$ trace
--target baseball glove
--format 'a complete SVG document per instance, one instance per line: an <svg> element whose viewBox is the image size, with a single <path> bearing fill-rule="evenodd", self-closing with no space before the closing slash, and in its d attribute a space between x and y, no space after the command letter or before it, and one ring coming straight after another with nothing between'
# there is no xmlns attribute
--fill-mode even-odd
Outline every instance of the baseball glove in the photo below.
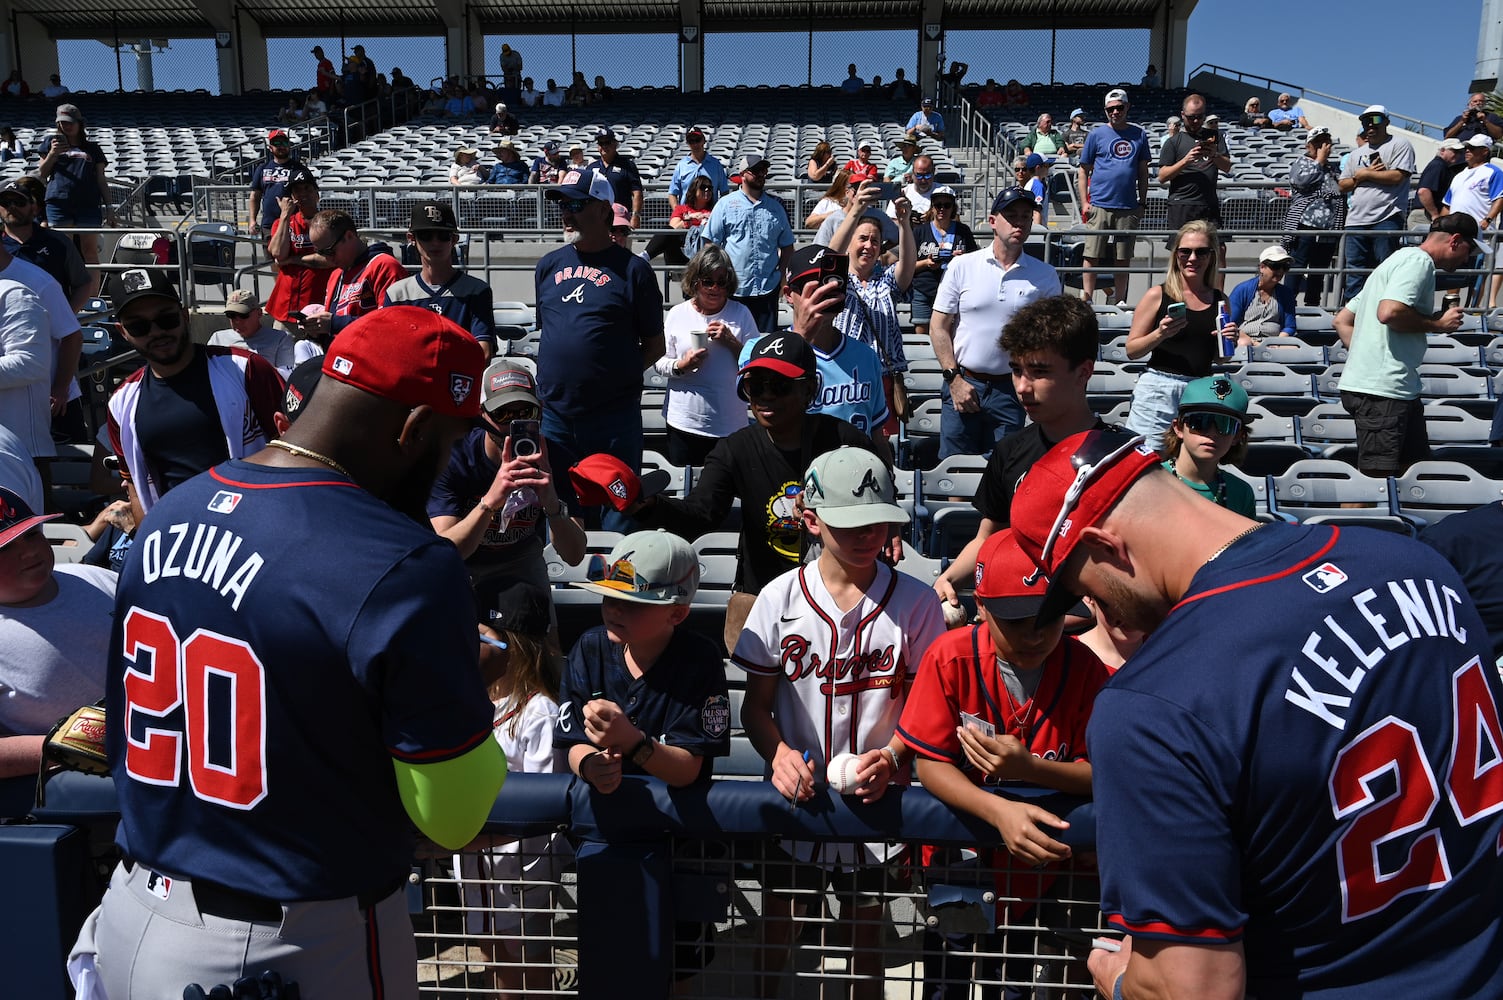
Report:
<svg viewBox="0 0 1503 1000"><path fill-rule="evenodd" d="M45 738L38 780L37 806L45 805L44 787L51 775L63 770L73 770L101 776L110 774L105 745L105 710L102 702L95 705L81 707L54 725Z"/></svg>

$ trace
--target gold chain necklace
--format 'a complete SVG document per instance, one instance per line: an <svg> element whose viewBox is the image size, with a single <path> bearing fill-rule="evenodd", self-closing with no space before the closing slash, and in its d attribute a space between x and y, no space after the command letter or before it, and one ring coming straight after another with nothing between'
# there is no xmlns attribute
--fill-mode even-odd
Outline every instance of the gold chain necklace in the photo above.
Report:
<svg viewBox="0 0 1503 1000"><path fill-rule="evenodd" d="M1204 561L1208 563L1216 560L1233 545L1249 535L1263 526L1261 521L1230 539Z"/></svg>
<svg viewBox="0 0 1503 1000"><path fill-rule="evenodd" d="M313 460L323 464L349 478L354 479L346 468L339 463L328 457L312 450L279 439L269 442L268 446L281 449L291 454Z"/></svg>

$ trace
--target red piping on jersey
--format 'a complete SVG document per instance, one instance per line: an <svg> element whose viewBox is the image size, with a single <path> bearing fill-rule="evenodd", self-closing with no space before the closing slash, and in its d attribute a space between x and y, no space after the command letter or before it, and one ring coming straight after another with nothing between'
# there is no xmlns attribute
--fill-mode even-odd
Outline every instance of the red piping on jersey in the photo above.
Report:
<svg viewBox="0 0 1503 1000"><path fill-rule="evenodd" d="M209 471L211 477L227 485L239 488L260 490L316 486L335 486L361 488L354 482L347 480L298 482L294 483L254 484L230 479L220 474L216 467Z"/></svg>
<svg viewBox="0 0 1503 1000"><path fill-rule="evenodd" d="M1108 917L1108 923L1131 933L1166 935L1191 940L1214 942L1232 942L1242 937L1242 927L1229 930L1214 928L1206 928L1196 931L1185 931L1160 921L1151 921L1140 923L1129 922L1118 913Z"/></svg>
<svg viewBox="0 0 1503 1000"><path fill-rule="evenodd" d="M454 748L433 749L411 754L400 754L388 747L388 752L396 759L409 763L421 763L446 760L463 756L492 737L491 727L486 730L476 734L464 743Z"/></svg>
<svg viewBox="0 0 1503 1000"><path fill-rule="evenodd" d="M385 995L381 963L379 927L376 906L372 905L365 912L367 965L371 984L371 1000L384 1000Z"/></svg>
<svg viewBox="0 0 1503 1000"><path fill-rule="evenodd" d="M1298 572L1315 562L1321 560L1339 540L1340 527L1331 526L1331 538L1318 551L1284 570L1257 578L1241 581L1206 591L1184 599L1169 610L1171 613L1193 602L1241 588L1257 585L1283 578Z"/></svg>
<svg viewBox="0 0 1503 1000"><path fill-rule="evenodd" d="M810 593L805 576L807 564L798 569L798 580L801 592L806 603L825 623L831 636L829 648L827 652L827 661L833 661L837 653L839 636L837 625L824 611ZM833 723L832 718L834 699L826 699L825 704L822 744L827 758L834 755L831 744ZM856 730L854 717L850 726L853 734Z"/></svg>

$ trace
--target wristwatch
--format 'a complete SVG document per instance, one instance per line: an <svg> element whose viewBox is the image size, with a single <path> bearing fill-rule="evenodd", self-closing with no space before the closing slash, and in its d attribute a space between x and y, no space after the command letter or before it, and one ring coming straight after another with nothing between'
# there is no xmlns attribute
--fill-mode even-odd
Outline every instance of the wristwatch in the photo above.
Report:
<svg viewBox="0 0 1503 1000"><path fill-rule="evenodd" d="M655 750L656 744L651 737L646 737L633 748L629 756L632 763L639 767L645 768L647 762L652 756Z"/></svg>
<svg viewBox="0 0 1503 1000"><path fill-rule="evenodd" d="M954 379L962 374L962 370L958 367L943 369L940 374L942 379L946 384L951 383Z"/></svg>

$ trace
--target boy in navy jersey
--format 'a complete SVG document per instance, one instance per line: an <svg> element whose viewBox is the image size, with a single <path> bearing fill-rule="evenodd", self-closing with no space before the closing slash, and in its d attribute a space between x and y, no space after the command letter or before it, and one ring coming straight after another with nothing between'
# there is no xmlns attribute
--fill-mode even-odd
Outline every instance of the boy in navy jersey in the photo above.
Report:
<svg viewBox="0 0 1503 1000"><path fill-rule="evenodd" d="M452 206L435 200L414 205L407 235L410 244L416 247L421 265L421 272L397 280L387 287L381 301L382 306L404 303L420 306L441 314L472 334L491 358L496 352L492 289L488 283L457 268L455 262L459 231Z"/></svg>

